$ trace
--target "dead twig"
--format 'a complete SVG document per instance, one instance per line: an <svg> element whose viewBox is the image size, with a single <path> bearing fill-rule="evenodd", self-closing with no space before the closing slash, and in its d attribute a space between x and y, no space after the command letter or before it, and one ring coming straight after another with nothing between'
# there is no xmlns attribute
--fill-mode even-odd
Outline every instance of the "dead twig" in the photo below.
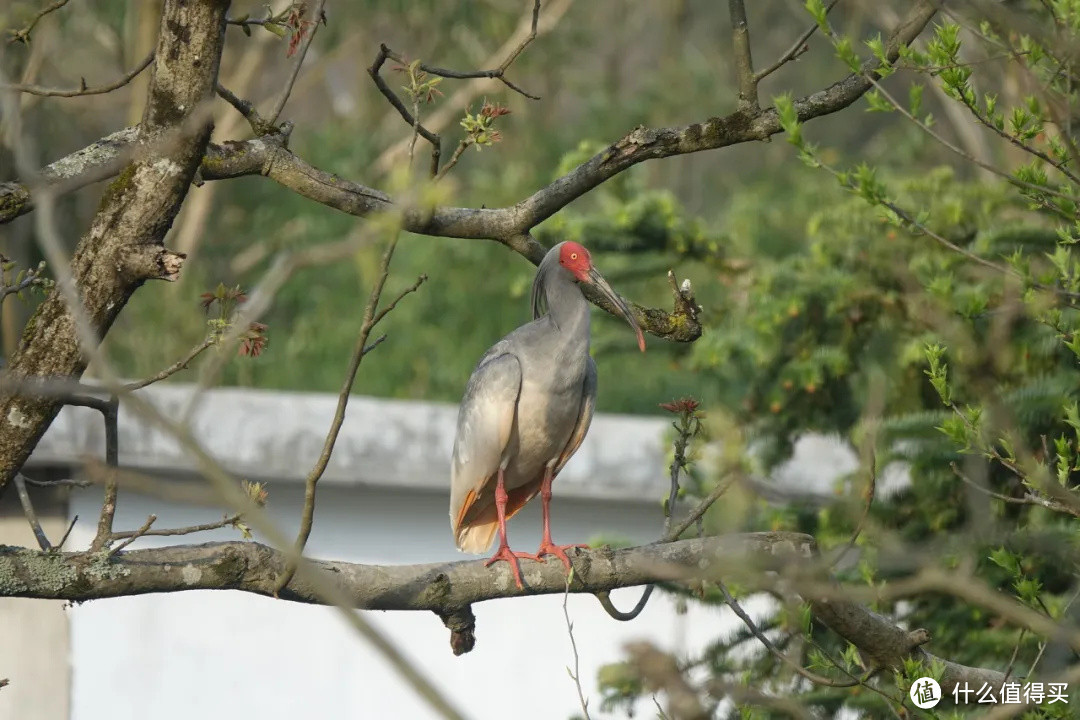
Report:
<svg viewBox="0 0 1080 720"><path fill-rule="evenodd" d="M143 525L139 529L128 534L128 538L107 553L108 558L114 556L139 538L147 534L151 526L157 519L157 515L151 514ZM115 539L115 533L111 539Z"/></svg>
<svg viewBox="0 0 1080 720"><path fill-rule="evenodd" d="M147 527L141 530L114 532L111 540L118 540L126 538L152 536L160 537L169 536L179 536L214 530L236 525L243 518L240 513L225 517L219 521L183 527L152 530Z"/></svg>
<svg viewBox="0 0 1080 720"><path fill-rule="evenodd" d="M146 69L153 62L154 56L153 50L131 70L113 82L100 86L88 87L84 78L80 78L80 87L71 89L53 88L35 85L16 84L4 85L2 89L44 97L56 97L67 98L106 94L114 91L126 85Z"/></svg>
<svg viewBox="0 0 1080 720"><path fill-rule="evenodd" d="M80 516L75 515L70 522L59 543L55 546L57 550L62 550L74 527Z"/></svg>
<svg viewBox="0 0 1080 720"><path fill-rule="evenodd" d="M397 243L396 234L384 253L380 266L379 274L370 293L352 357L338 397L337 406L320 455L305 481L305 493L300 528L295 542L296 558L301 557L312 528L315 508L317 484L327 467L342 425L356 375L363 358L385 339L385 335L369 345L368 339L372 330L385 316L395 308L401 299L415 291L428 278L422 274L413 285L405 289L388 305L380 311L376 312L389 272L389 268ZM296 571L298 565L294 562L289 564L278 580L277 592L288 585Z"/></svg>
<svg viewBox="0 0 1080 720"><path fill-rule="evenodd" d="M447 164L434 176L434 181L439 181L456 165L466 150L472 143L471 138L466 138L460 141L458 145Z"/></svg>
<svg viewBox="0 0 1080 720"><path fill-rule="evenodd" d="M838 688L851 687L862 684L858 678L848 681L837 681L817 674L804 668L801 664L790 658L778 649L758 627L728 590L722 581L715 583L722 593L727 604L753 634L770 653L801 676L819 685Z"/></svg>
<svg viewBox="0 0 1080 720"><path fill-rule="evenodd" d="M771 64L754 75L755 83L760 83L761 80L775 72L789 62L796 60L809 49L807 42L818 29L818 25L814 23L802 33L787 51ZM839 0L831 0L826 7L826 15L835 7Z"/></svg>
<svg viewBox="0 0 1080 720"><path fill-rule="evenodd" d="M111 395L107 400L91 396L70 396L62 398L65 404L92 408L102 413L105 425L106 455L106 465L111 469L106 481L102 509L95 537L91 544L91 551L99 551L105 547L112 535L112 524L115 513L118 489L115 473L118 462L118 415L119 403L116 395Z"/></svg>
<svg viewBox="0 0 1080 720"><path fill-rule="evenodd" d="M26 487L25 479L21 473L16 473L13 479L24 514L34 534L40 549L44 551L50 551L52 547L40 523L33 506Z"/></svg>
<svg viewBox="0 0 1080 720"><path fill-rule="evenodd" d="M670 542L676 540L693 524L703 517L705 513L728 489L739 476L737 475L724 482L719 483L683 520L664 536L664 542Z"/></svg>
<svg viewBox="0 0 1080 720"><path fill-rule="evenodd" d="M92 482L85 480L77 480L68 478L53 480L36 480L29 478L24 478L27 485L35 487L73 487L86 488L92 486Z"/></svg>
<svg viewBox="0 0 1080 720"><path fill-rule="evenodd" d="M525 49L537 36L537 32L541 0L534 0L530 30L518 45L512 50L498 67L490 70L458 71L420 63L417 68L427 73L450 79L472 79L483 78L498 79L512 90L532 100L539 100L540 97L527 92L506 78L505 74L509 67ZM389 58L403 64L408 64L402 56L387 48Z"/></svg>
<svg viewBox="0 0 1080 720"><path fill-rule="evenodd" d="M966 484L984 494L993 498L1009 504L1039 506L1057 512L1065 513L1080 518L1080 509L1069 506L1031 491L1026 491L1022 497L1014 497L995 492L981 485L967 476L957 467L955 462L951 462L950 467L955 475Z"/></svg>
<svg viewBox="0 0 1080 720"><path fill-rule="evenodd" d="M566 589L563 600L563 612L567 628L574 660L573 669L566 668L570 678L574 681L584 720L591 720L588 708L588 702L580 682L580 658L573 631L573 623L568 612L568 600L570 587L575 572L572 567L566 578Z"/></svg>
<svg viewBox="0 0 1080 720"><path fill-rule="evenodd" d="M26 26L20 30L11 30L10 33L9 43L20 42L28 44L30 34L39 21L49 14L64 7L70 0L57 0L44 8L34 15Z"/></svg>
<svg viewBox="0 0 1080 720"><path fill-rule="evenodd" d="M216 93L227 102L245 118L257 136L261 136L270 132L274 129L272 124L262 117L258 112L253 103L244 100L233 93L219 82L216 86Z"/></svg>
<svg viewBox="0 0 1080 720"><path fill-rule="evenodd" d="M143 388L167 378L175 373L188 368L189 364L203 352L216 343L217 337L210 335L192 349L185 357L172 365L151 376L144 379L126 384L119 389L123 392L129 392Z"/></svg>

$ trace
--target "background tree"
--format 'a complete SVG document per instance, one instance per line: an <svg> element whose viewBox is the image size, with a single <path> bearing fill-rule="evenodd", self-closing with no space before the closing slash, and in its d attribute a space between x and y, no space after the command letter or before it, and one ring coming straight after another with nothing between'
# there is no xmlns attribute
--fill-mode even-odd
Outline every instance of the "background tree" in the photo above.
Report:
<svg viewBox="0 0 1080 720"><path fill-rule="evenodd" d="M945 690L1022 679L1077 683L1076 571L1077 363L1076 157L1073 133L1075 49L1080 7L1072 2L863 5L809 0L803 13L783 3L651 3L629 15L617 3L524 2L521 17L481 3L291 3L164 3L16 3L5 13L4 134L2 335L7 364L0 382L0 493L6 489L63 402L93 404L114 424L117 399L188 446L233 525L255 528L276 549L250 542L126 551L127 543L157 528L114 531L111 517L121 482L145 482L115 470L115 441L96 475L107 488L97 539L87 552L0 550L0 595L81 599L190 588L170 568L195 557L214 569L201 584L339 605L361 633L371 633L353 607L435 610L451 628L455 652L472 647L471 603L498 596L498 569L465 562L434 578L429 567L399 567L387 575L339 563L333 584L319 564L298 562L314 517L317 482L333 447L334 429L311 472L300 538L283 538L259 513L262 489L233 480L187 434L180 418L160 417L134 390L199 362L198 381L340 391L339 424L361 360L364 393L455 400L478 353L523 315L532 266L509 261L504 248L537 263L546 244L573 238L596 250L656 341L643 361L599 332L595 350L605 376L626 378L601 393L601 410L653 411L657 400L692 393L710 413L680 403L667 543L605 555L583 552L569 591L595 592L652 582L691 601L730 605L746 622L746 632L718 640L703 657L671 658L645 645L605 670L603 711L660 689L671 717L828 715L848 706L875 718L911 712L906 690L919 675L934 675ZM786 497L765 478L807 431L836 433L858 449L863 463L830 497ZM755 625L739 601L758 591L775 597L774 614ZM724 448L719 463L695 463L698 425ZM1031 717L1066 717L1074 701L1014 706ZM457 715L419 674L391 658L437 709ZM526 593L563 592L568 586L555 564ZM911 482L883 487L898 463ZM699 518L707 537L680 540ZM760 143L783 131L794 146ZM448 305L459 331L447 342ZM80 68L116 68L84 80ZM377 330L390 309L389 342ZM95 387L76 383L89 366Z"/></svg>

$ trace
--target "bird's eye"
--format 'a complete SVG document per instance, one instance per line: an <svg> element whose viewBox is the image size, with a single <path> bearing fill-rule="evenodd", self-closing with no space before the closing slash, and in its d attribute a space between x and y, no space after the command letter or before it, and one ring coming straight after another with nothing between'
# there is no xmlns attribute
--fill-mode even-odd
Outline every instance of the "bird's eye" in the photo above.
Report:
<svg viewBox="0 0 1080 720"><path fill-rule="evenodd" d="M578 256L578 254L576 253L571 253L570 258L572 260L577 260Z"/></svg>

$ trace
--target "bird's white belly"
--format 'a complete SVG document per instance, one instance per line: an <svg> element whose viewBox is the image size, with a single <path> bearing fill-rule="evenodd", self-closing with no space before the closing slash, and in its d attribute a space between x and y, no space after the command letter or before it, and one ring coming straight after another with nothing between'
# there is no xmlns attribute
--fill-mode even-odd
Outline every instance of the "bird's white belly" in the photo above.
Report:
<svg viewBox="0 0 1080 720"><path fill-rule="evenodd" d="M518 402L516 423L507 450L510 461L506 469L505 480L509 489L540 480L545 466L556 461L566 446L576 425L581 405L581 383L564 389L545 388L525 382L522 387Z"/></svg>

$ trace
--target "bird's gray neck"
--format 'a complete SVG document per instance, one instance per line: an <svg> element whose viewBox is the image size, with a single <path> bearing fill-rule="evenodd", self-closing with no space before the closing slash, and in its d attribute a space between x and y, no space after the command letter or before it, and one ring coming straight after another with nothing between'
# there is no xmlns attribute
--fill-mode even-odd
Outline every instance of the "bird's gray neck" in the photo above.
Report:
<svg viewBox="0 0 1080 720"><path fill-rule="evenodd" d="M582 342L587 349L589 343L590 317L589 306L580 289L567 273L559 272L552 274L544 289L548 308L548 313L560 333L568 341Z"/></svg>

